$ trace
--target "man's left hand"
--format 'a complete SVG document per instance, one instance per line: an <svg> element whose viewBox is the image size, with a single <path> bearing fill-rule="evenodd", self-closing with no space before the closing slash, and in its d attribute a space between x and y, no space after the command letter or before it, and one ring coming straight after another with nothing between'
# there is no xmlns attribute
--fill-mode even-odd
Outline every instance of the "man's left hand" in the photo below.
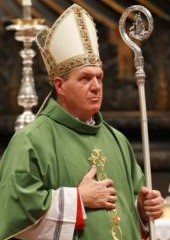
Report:
<svg viewBox="0 0 170 240"><path fill-rule="evenodd" d="M137 205L139 213L144 223L145 222L146 222L150 219L148 218L155 219L160 218L163 213L164 204L164 200L162 196L161 195L160 191L155 190L151 190L146 187L142 187L138 195L137 201Z"/></svg>

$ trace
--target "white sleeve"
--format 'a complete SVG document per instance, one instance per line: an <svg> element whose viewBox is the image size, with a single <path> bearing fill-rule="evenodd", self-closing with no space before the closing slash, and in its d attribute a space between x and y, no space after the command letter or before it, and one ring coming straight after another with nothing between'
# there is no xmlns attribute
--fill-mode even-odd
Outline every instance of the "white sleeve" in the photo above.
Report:
<svg viewBox="0 0 170 240"><path fill-rule="evenodd" d="M52 190L52 200L51 205L48 211L47 212L35 225L28 228L24 230L20 233L15 236L19 239L24 240L72 240L73 238L74 231L75 227L77 210L77 188L62 187L56 190ZM82 204L82 210L84 214L84 208ZM86 218L85 214L83 218Z"/></svg>

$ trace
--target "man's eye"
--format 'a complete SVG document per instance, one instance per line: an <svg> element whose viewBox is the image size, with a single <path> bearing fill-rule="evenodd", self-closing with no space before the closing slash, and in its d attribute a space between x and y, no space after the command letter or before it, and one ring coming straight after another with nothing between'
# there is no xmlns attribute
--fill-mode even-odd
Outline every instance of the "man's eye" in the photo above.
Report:
<svg viewBox="0 0 170 240"><path fill-rule="evenodd" d="M91 80L87 78L82 78L81 77L80 82L85 83L89 82Z"/></svg>

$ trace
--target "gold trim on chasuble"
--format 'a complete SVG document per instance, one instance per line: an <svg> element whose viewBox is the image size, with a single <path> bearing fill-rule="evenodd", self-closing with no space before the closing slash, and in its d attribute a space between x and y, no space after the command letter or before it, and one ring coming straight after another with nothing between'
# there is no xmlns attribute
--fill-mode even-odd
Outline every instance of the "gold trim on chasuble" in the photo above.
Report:
<svg viewBox="0 0 170 240"><path fill-rule="evenodd" d="M99 181L103 181L101 180L107 179L107 176L104 170L106 158L104 156L101 149L99 149L95 147L92 151L91 156L87 159L94 165L96 165L97 169L97 180ZM117 209L112 209L114 210L107 210L108 213L110 217L111 221L113 225L112 230L111 229L112 235L114 240L122 240L122 232L120 226L120 217Z"/></svg>

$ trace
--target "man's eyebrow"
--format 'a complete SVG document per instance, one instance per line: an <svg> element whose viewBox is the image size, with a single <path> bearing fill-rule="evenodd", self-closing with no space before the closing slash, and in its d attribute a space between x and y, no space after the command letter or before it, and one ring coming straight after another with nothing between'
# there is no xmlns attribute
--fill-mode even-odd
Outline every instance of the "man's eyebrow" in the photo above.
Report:
<svg viewBox="0 0 170 240"><path fill-rule="evenodd" d="M80 76L85 76L83 75L90 76L94 74L92 73L91 73L83 71L83 72L80 73Z"/></svg>
<svg viewBox="0 0 170 240"><path fill-rule="evenodd" d="M87 72L86 70L82 70L80 73L80 75L86 75L90 76L94 74L93 72L88 72L90 71ZM102 71L98 73L95 74L99 76L101 75L102 77L104 74Z"/></svg>

